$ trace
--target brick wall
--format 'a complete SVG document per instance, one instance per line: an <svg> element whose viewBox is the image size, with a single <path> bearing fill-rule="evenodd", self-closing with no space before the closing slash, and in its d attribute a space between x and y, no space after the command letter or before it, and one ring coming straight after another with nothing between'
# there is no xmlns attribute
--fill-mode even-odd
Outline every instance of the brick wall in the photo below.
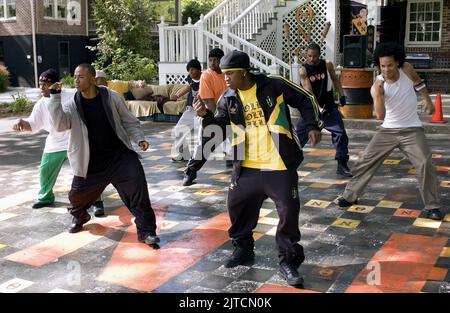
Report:
<svg viewBox="0 0 450 313"><path fill-rule="evenodd" d="M81 25L71 25L65 20L54 20L44 19L44 5L43 7L44 0L36 0L36 9L37 7L36 18L37 22L36 33L41 34L73 35L86 35L86 0L71 0L76 1L81 4ZM0 36L25 35L31 34L31 19L30 0L16 0L16 20L6 21L0 21Z"/></svg>
<svg viewBox="0 0 450 313"><path fill-rule="evenodd" d="M450 13L450 0L444 0L443 3L442 33L441 43L441 47L426 48L428 47L412 48L406 48L407 53L428 53L433 58L433 62L435 66L444 67L450 68Z"/></svg>
<svg viewBox="0 0 450 313"><path fill-rule="evenodd" d="M31 19L30 0L16 0L16 20L2 21L0 23L0 36L25 35L31 34Z"/></svg>
<svg viewBox="0 0 450 313"><path fill-rule="evenodd" d="M42 34L72 35L86 35L86 0L70 0L75 1L81 4L81 25L71 25L65 20L57 20L44 18L44 8L43 4L44 0L37 0L38 5L37 10L37 16L39 16L37 26L37 33Z"/></svg>

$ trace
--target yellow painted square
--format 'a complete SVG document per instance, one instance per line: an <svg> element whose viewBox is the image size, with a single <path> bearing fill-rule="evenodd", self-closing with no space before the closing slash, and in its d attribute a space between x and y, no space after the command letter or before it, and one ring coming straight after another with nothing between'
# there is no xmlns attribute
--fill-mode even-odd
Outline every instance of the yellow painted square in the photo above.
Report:
<svg viewBox="0 0 450 313"><path fill-rule="evenodd" d="M415 168L413 168L409 170L408 173L411 174L416 174L417 172Z"/></svg>
<svg viewBox="0 0 450 313"><path fill-rule="evenodd" d="M273 210L261 208L259 213L259 217L264 217L272 212Z"/></svg>
<svg viewBox="0 0 450 313"><path fill-rule="evenodd" d="M402 204L402 202L393 201L383 200L376 205L377 207L390 208L400 208Z"/></svg>
<svg viewBox="0 0 450 313"><path fill-rule="evenodd" d="M210 178L218 180L228 180L230 179L230 175L220 174L215 174L217 175L210 176Z"/></svg>
<svg viewBox="0 0 450 313"><path fill-rule="evenodd" d="M219 190L209 189L202 189L198 191L193 194L203 196L208 196L213 195L219 192Z"/></svg>
<svg viewBox="0 0 450 313"><path fill-rule="evenodd" d="M418 218L414 221L413 225L418 227L435 228L435 229L439 228L442 222L441 221L437 221L425 218Z"/></svg>
<svg viewBox="0 0 450 313"><path fill-rule="evenodd" d="M300 177L304 177L308 176L311 172L305 171L297 171L297 172L299 176Z"/></svg>
<svg viewBox="0 0 450 313"><path fill-rule="evenodd" d="M150 160L159 160L165 157L163 156L152 156L145 159Z"/></svg>
<svg viewBox="0 0 450 313"><path fill-rule="evenodd" d="M0 249L7 247L5 246L7 245L1 244L0 245Z"/></svg>
<svg viewBox="0 0 450 313"><path fill-rule="evenodd" d="M279 221L279 219L277 218L263 217L261 218L260 218L258 222L262 224L272 225L277 226Z"/></svg>
<svg viewBox="0 0 450 313"><path fill-rule="evenodd" d="M331 186L332 186L331 184L323 183L317 183L317 182L312 184L308 187L315 188L323 189L327 189Z"/></svg>
<svg viewBox="0 0 450 313"><path fill-rule="evenodd" d="M162 165L156 165L149 168L155 171L161 171L167 168L168 168L168 166Z"/></svg>
<svg viewBox="0 0 450 313"><path fill-rule="evenodd" d="M277 227L276 226L272 228L264 234L271 236L276 236Z"/></svg>
<svg viewBox="0 0 450 313"><path fill-rule="evenodd" d="M304 167L319 168L323 166L323 164L321 163L307 163L303 165L305 166Z"/></svg>
<svg viewBox="0 0 450 313"><path fill-rule="evenodd" d="M432 154L432 158L441 158L444 156L441 154Z"/></svg>
<svg viewBox="0 0 450 313"><path fill-rule="evenodd" d="M396 165L400 163L400 160L386 159L383 163L383 164L392 165Z"/></svg>
<svg viewBox="0 0 450 313"><path fill-rule="evenodd" d="M372 206L356 205L352 205L347 211L351 212L360 213L369 213L376 207Z"/></svg>
<svg viewBox="0 0 450 313"><path fill-rule="evenodd" d="M440 186L446 188L450 188L450 181L442 181Z"/></svg>
<svg viewBox="0 0 450 313"><path fill-rule="evenodd" d="M343 218L337 218L331 225L333 226L345 228L349 228L353 229L357 227L361 222L360 220L347 219Z"/></svg>
<svg viewBox="0 0 450 313"><path fill-rule="evenodd" d="M331 203L332 202L319 200L313 199L312 199L306 203L305 206L320 208L327 208Z"/></svg>
<svg viewBox="0 0 450 313"><path fill-rule="evenodd" d="M440 257L450 257L450 247L443 247L443 248L440 254Z"/></svg>
<svg viewBox="0 0 450 313"><path fill-rule="evenodd" d="M448 214L446 214L443 219L443 222L450 222L450 213Z"/></svg>
<svg viewBox="0 0 450 313"><path fill-rule="evenodd" d="M117 199L121 199L119 193L113 193L115 194L110 194L112 195L107 196L108 198Z"/></svg>
<svg viewBox="0 0 450 313"><path fill-rule="evenodd" d="M261 238L264 234L258 232L254 232L253 234L253 238L255 241Z"/></svg>

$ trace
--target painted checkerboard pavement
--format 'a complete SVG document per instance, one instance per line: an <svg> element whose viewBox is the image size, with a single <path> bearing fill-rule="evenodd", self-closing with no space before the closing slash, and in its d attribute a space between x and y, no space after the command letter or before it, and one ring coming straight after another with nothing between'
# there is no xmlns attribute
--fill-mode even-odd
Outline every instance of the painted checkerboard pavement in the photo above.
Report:
<svg viewBox="0 0 450 313"><path fill-rule="evenodd" d="M113 187L109 186L104 193L107 217L93 218L79 234L70 234L66 231L70 223L67 195L71 181L71 173L66 163L55 186L57 203L54 208L30 209L38 189L38 167L45 134L0 133L0 149L2 156L0 166L0 292L227 292L449 292L450 246L450 222L437 222L423 218L420 199L412 166L397 150L388 158L370 184L358 205L340 211L332 201L344 190L346 181L335 175L335 162L329 136L325 135L321 144L314 148L305 146L305 160L299 169L301 208L300 223L306 260L299 270L305 278L303 289L289 287L278 274L274 237L278 218L272 201L264 202L255 232L256 259L253 265L226 269L223 264L233 251L227 235L229 224L225 203L230 171L221 160L208 161L199 173L196 184L186 188L181 185L183 164L170 162L170 132L173 124L145 122L143 126L152 148L142 155L150 196L156 212L161 243L158 251L136 241L136 230L131 216L123 205ZM434 135L429 138L433 153L433 158L441 183L440 190L444 207L450 208L450 142L444 136ZM373 132L349 131L351 160L355 160L367 144ZM377 265L381 268L381 279L372 284L367 283Z"/></svg>

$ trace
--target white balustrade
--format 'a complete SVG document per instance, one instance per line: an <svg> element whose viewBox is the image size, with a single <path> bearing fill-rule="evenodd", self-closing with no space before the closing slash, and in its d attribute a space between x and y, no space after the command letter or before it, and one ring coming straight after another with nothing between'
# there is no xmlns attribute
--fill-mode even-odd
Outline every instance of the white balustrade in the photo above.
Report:
<svg viewBox="0 0 450 313"><path fill-rule="evenodd" d="M190 18L187 25L181 26L168 26L162 17L159 25L160 63L186 63L191 59L196 58L202 63L207 62L206 52L217 46L226 52L236 49L246 52L249 56L252 66L264 72L276 74L293 79L297 79L299 66L296 62L290 65L256 46L248 41L263 27L265 23L269 23L271 18L275 17L274 5L279 4L282 0L225 0L205 16L201 16L199 21L192 25ZM165 76L163 72L160 76Z"/></svg>
<svg viewBox="0 0 450 313"><path fill-rule="evenodd" d="M252 39L253 36L258 33L265 23L269 23L271 18L275 17L274 4L274 0L256 0L245 10L235 19L231 23L231 31L238 36L242 38L247 40Z"/></svg>

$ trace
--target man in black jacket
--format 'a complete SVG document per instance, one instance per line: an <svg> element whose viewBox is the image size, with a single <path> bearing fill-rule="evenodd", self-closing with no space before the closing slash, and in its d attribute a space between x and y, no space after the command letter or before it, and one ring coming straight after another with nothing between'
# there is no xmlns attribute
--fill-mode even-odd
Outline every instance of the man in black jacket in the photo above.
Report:
<svg viewBox="0 0 450 313"><path fill-rule="evenodd" d="M217 124L221 127L224 134L227 127L231 126L233 155L233 172L228 194L227 205L232 225L228 231L235 248L232 257L226 262L225 267L233 267L254 261L254 247L253 230L257 225L260 209L264 200L269 197L274 201L279 215L279 222L276 235L276 241L280 262L280 272L290 285L300 285L304 282L297 269L304 260L303 246L299 245L300 235L298 220L300 206L298 194L298 179L297 168L303 159L301 148L294 136L287 105L299 109L309 130L309 138L312 144L320 142L322 122L319 117L318 106L313 95L284 78L276 76L271 77L261 74L253 74L249 72L250 67L249 56L241 51L234 50L222 58L220 63L228 88L218 102L218 110L215 116L209 111L201 100L193 103L198 115L203 117L202 124L207 132L209 127L215 128L212 132L218 135Z"/></svg>

